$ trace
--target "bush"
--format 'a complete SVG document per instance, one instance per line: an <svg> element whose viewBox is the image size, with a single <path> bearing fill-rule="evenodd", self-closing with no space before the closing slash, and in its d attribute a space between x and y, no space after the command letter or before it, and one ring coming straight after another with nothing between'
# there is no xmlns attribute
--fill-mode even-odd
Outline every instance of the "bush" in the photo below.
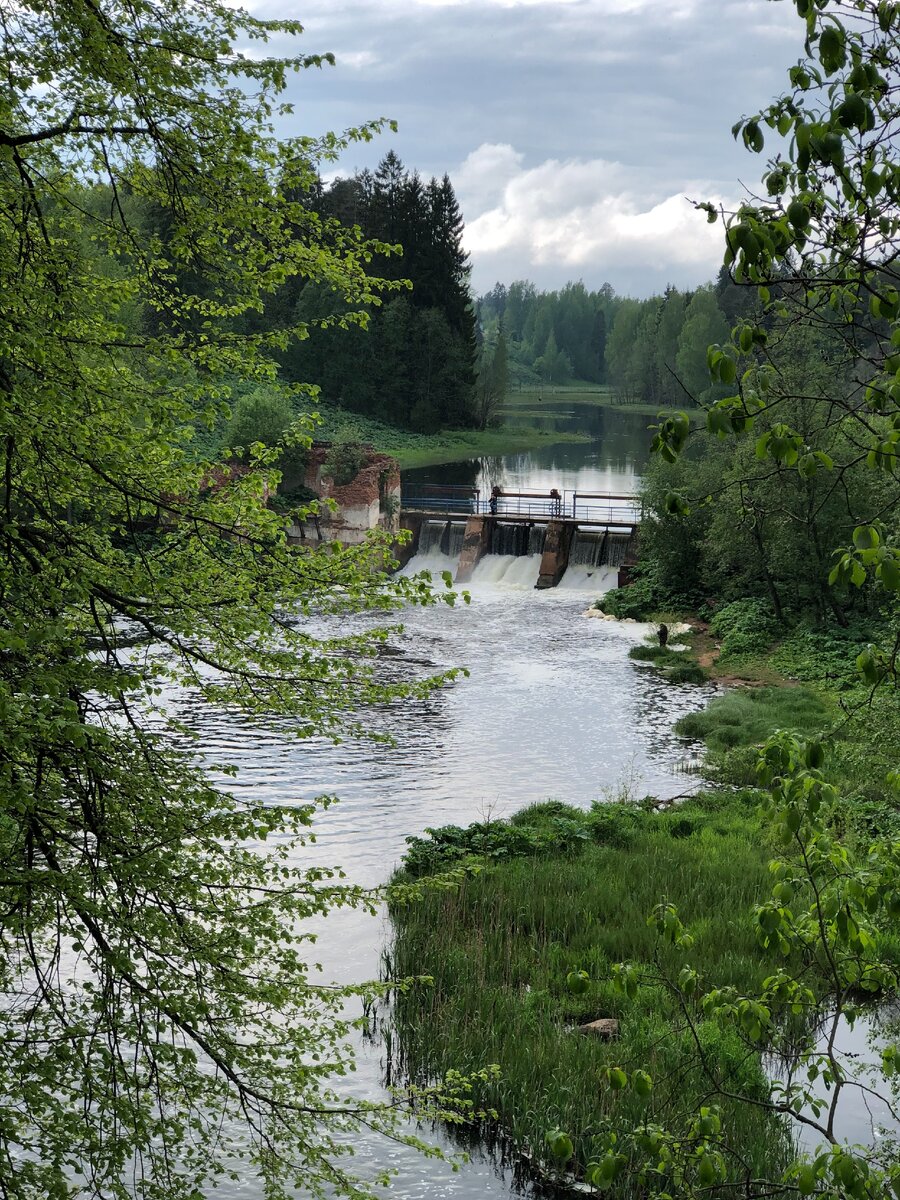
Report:
<svg viewBox="0 0 900 1200"><path fill-rule="evenodd" d="M649 579L641 578L632 583L606 593L597 604L605 612L619 619L630 618L637 620L646 620L651 613L659 609L661 601L656 587Z"/></svg>
<svg viewBox="0 0 900 1200"><path fill-rule="evenodd" d="M240 446L245 449L255 442L261 442L268 446L276 446L294 419L294 415L289 401L280 395L258 390L241 397L235 406L228 429L227 439L230 446Z"/></svg>
<svg viewBox="0 0 900 1200"><path fill-rule="evenodd" d="M749 597L728 604L717 612L710 623L710 631L722 640L722 657L735 657L765 653L782 630L770 605L760 598Z"/></svg>
<svg viewBox="0 0 900 1200"><path fill-rule="evenodd" d="M445 870L472 858L494 861L530 856L550 852L556 853L577 851L591 840L585 813L557 802L550 802L544 805L534 805L516 814L512 819L475 823L466 827L450 826L426 829L427 837L410 837L406 839L408 847L403 864L406 873L415 878Z"/></svg>
<svg viewBox="0 0 900 1200"><path fill-rule="evenodd" d="M348 441L333 444L322 464L322 474L331 477L336 487L346 486L356 477L365 465L367 460L367 450L361 443L353 441Z"/></svg>

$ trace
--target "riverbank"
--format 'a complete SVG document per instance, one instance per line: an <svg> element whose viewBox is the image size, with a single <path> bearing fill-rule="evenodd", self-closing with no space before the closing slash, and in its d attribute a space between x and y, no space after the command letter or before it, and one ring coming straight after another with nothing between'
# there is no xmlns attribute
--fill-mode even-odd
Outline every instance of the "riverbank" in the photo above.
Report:
<svg viewBox="0 0 900 1200"><path fill-rule="evenodd" d="M818 627L802 620L789 627L776 622L763 601L752 597L722 607L708 622L691 613L656 611L642 602L640 584L608 593L599 603L605 612L657 622L686 622L692 629L661 649L652 634L644 645L631 648L630 657L657 670L672 683L711 682L729 689L700 712L689 714L675 722L676 733L706 742L706 776L722 784L743 785L755 779L755 747L777 729L826 738L831 746L826 774L842 791L861 829L877 826L882 832L900 831L900 793L887 777L897 769L897 749L900 745L900 708L893 687L874 689L861 675L856 661L871 645L889 644L895 633L886 622L858 616L845 627Z"/></svg>
<svg viewBox="0 0 900 1200"><path fill-rule="evenodd" d="M629 1192L646 1166L646 1134L623 1138L623 1130L669 1130L681 1147L697 1142L691 1184L741 1186L748 1177L779 1181L798 1153L781 1115L768 1102L772 1046L816 1043L817 1022L844 1005L859 1004L867 991L847 987L868 961L888 964L874 990L895 988L900 951L895 921L875 903L853 915L846 880L868 878L873 839L900 834L897 795L888 777L900 740L896 696L865 692L857 681L855 657L863 629L826 631L797 628L774 640L745 606L708 625L702 621L663 650L650 640L631 648L632 670L671 675L678 666L732 680L742 671L743 682L677 722L676 730L707 745L704 773L715 782L696 795L661 804L652 795L578 809L555 803L533 806L507 820L429 831L430 837L410 839L403 880L452 869L462 876L458 886L426 891L415 904L395 905L391 971L432 976L433 985L407 993L396 1002L396 1067L417 1083L497 1063L499 1074L477 1098L498 1116L477 1133L521 1165L528 1176L605 1185L620 1177ZM791 772L816 767L806 782L827 800L818 844L814 826L797 842L796 827L808 820L759 786L759 745L776 730L790 730L802 758ZM775 1023L773 998L758 1006L780 971L811 989L798 1007L786 1005ZM788 930L809 930L773 956L761 912L770 910ZM702 1148L689 1113L715 1112L715 1128L727 1131ZM830 846L838 857L805 867L804 846ZM614 1022L612 1038L579 1031L577 1027L601 1019ZM846 953L848 962L836 992L829 962ZM858 920L869 923L868 942L853 946ZM802 902L805 888L812 902L807 926ZM696 999L714 985L716 1004ZM820 957L815 944L820 935L831 949ZM832 915L847 912L846 930ZM614 964L630 962L626 976Z"/></svg>
<svg viewBox="0 0 900 1200"><path fill-rule="evenodd" d="M389 454L397 459L402 469L425 467L483 457L522 453L561 443L583 444L592 441L589 432L553 431L536 427L524 420L481 431L469 429L443 430L433 434L417 434L339 409L323 407L319 410L322 420L316 436L325 440L361 442L371 444L380 452Z"/></svg>

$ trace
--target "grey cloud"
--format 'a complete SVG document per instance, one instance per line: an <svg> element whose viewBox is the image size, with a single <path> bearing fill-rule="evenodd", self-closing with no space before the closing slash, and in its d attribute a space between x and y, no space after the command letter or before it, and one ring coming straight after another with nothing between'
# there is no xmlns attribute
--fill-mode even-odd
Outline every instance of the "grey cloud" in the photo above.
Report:
<svg viewBox="0 0 900 1200"><path fill-rule="evenodd" d="M689 180L702 180L720 194L736 194L738 176L756 180L762 164L732 142L729 126L741 115L756 109L782 88L785 67L802 53L802 30L791 5L760 0L663 0L574 0L570 3L417 3L412 0L312 1L299 13L281 0L260 0L255 9L261 15L301 16L307 27L304 50L332 50L339 60L336 69L310 73L291 86L297 107L296 132L315 132L385 115L399 120L399 132L346 155L345 170L374 164L389 147L423 174L455 174L473 151L486 144L511 146L526 171L551 160L616 163L631 178L624 191L645 190L646 207L684 191ZM543 281L559 275L551 262L495 260L498 270ZM478 206L492 201L469 192L465 217L472 222L481 215ZM585 265L585 277L605 269L600 261ZM647 274L644 289L657 286L658 274Z"/></svg>

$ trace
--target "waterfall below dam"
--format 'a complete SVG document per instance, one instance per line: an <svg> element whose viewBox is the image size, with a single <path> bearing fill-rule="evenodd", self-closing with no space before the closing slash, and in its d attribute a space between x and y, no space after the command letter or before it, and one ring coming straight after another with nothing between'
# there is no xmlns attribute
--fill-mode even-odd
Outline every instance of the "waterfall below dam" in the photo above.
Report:
<svg viewBox="0 0 900 1200"><path fill-rule="evenodd" d="M438 552L445 557L458 561L463 544L466 526L464 521L446 520L429 520L423 523L420 533L418 550L420 554L428 555Z"/></svg>
<svg viewBox="0 0 900 1200"><path fill-rule="evenodd" d="M487 549L475 567L471 582L491 582L516 587L534 587L538 579L547 528L545 524L498 521L491 525ZM599 593L616 586L617 571L624 561L632 543L632 534L610 529L580 527L575 530L568 556L568 565L557 586L570 590L592 590ZM458 519L428 519L421 525L417 553L407 569L418 563L420 569L448 571L455 576L465 538L466 522Z"/></svg>
<svg viewBox="0 0 900 1200"><path fill-rule="evenodd" d="M576 532L569 554L569 570L573 566L582 566L597 567L606 566L618 568L624 561L632 538L632 534L605 529L591 530L580 528Z"/></svg>
<svg viewBox="0 0 900 1200"><path fill-rule="evenodd" d="M542 553L546 530L546 525L522 523L506 524L499 521L493 525L489 552L491 555L538 556Z"/></svg>

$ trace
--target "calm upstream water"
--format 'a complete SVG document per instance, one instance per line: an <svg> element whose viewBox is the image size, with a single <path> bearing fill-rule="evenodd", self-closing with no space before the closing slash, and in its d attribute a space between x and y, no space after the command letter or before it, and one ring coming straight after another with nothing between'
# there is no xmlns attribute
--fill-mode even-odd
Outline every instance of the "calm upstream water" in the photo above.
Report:
<svg viewBox="0 0 900 1200"><path fill-rule="evenodd" d="M406 837L433 826L504 816L529 803L555 798L583 807L618 794L669 796L691 790L697 781L684 770L697 751L671 732L675 719L707 702L711 688L665 686L653 671L628 659L628 650L646 634L643 627L589 619L582 614L616 579L610 568L572 570L558 589L535 592L539 557L487 556L469 586L471 605L407 610L382 664L391 675L420 677L450 666L467 667L470 674L426 698L385 707L368 717L375 732L390 734L396 744L296 740L288 726L263 727L233 714L210 711L183 694L175 700L179 718L195 729L209 761L237 765L236 793L277 804L337 793L341 801L322 816L308 862L341 864L350 880L366 885L382 884L403 855ZM646 419L627 417L615 424L615 435L593 444L552 446L535 453L415 471L415 482L499 483L505 487L630 491L636 488L646 452ZM356 1169L368 1176L390 1164L399 1172L390 1194L399 1198L510 1196L512 1185L489 1159L473 1162L460 1171L370 1136L356 1142ZM322 923L317 954L327 977L342 983L377 977L381 949L389 933L384 919L349 912L333 914ZM381 1094L381 1051L363 1043L351 1091L363 1097ZM437 552L413 559L406 571L454 569L455 562ZM216 1194L235 1200L260 1194L248 1180L247 1185L221 1185Z"/></svg>

